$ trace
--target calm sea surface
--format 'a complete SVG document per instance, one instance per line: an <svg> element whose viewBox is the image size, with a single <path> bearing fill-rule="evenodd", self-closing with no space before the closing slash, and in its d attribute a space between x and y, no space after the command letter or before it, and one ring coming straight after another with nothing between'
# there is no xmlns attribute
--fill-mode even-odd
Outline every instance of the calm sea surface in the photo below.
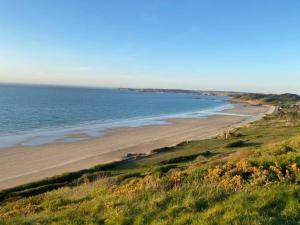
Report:
<svg viewBox="0 0 300 225"><path fill-rule="evenodd" d="M50 143L56 141L68 142L77 140L71 134L82 133L92 136L99 136L106 128L121 127L135 127L153 124L160 124L165 123L164 119L183 117L203 117L233 106L227 102L225 97L199 96L188 94L160 93L152 93L121 91L110 89L82 88L35 86L0 85L0 147L7 147L19 144L24 145L36 145Z"/></svg>

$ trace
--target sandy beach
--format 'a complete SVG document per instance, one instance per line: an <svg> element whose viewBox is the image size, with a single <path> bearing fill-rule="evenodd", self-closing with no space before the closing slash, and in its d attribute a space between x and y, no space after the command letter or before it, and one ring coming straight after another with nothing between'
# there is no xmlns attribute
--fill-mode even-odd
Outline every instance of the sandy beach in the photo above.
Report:
<svg viewBox="0 0 300 225"><path fill-rule="evenodd" d="M119 160L127 153L149 153L154 149L168 146L172 146L184 141L191 140L197 140L212 137L226 129L233 126L240 126L255 120L259 119L268 113L272 112L275 108L264 106L241 105L234 109L224 111L223 114L211 116L205 119L172 119L168 125L152 126L148 126L140 128L121 128L108 130L104 136L97 138L87 138L81 141L70 143L60 143L31 147L18 146L9 148L0 149L0 189L5 189L30 182L39 180L47 177L61 174L67 172L88 168L103 163Z"/></svg>

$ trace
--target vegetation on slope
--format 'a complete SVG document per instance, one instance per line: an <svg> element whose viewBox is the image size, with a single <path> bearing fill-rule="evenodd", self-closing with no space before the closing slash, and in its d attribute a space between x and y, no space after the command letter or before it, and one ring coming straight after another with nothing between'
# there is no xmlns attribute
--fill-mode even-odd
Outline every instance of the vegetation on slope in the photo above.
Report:
<svg viewBox="0 0 300 225"><path fill-rule="evenodd" d="M133 161L128 161L96 167L92 169L47 180L2 193L3 200L0 207L0 224L298 224L300 220L300 115L300 110L298 106L281 109L275 114L267 117L246 127L230 131L230 135L220 135L216 138L181 144L175 147L157 150L156 154ZM62 187L40 194L33 192L25 197L21 194L12 194L51 184L62 184Z"/></svg>
<svg viewBox="0 0 300 225"><path fill-rule="evenodd" d="M243 94L233 97L232 101L237 102L246 102L251 104L260 105L264 104L282 106L290 106L300 102L300 96L295 94L283 94L279 95L271 94L256 94L251 93L247 94Z"/></svg>

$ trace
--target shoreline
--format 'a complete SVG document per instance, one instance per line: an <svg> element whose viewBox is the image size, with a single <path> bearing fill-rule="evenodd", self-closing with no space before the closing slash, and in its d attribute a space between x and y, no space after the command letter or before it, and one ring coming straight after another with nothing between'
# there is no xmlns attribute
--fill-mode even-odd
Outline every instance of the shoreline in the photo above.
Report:
<svg viewBox="0 0 300 225"><path fill-rule="evenodd" d="M195 118L202 119L208 116L215 115L225 110L234 108L234 104L227 102L227 104L197 111L189 111L180 113L157 115L145 117L137 117L126 119L120 119L104 121L95 121L83 122L76 125L46 128L37 128L30 131L25 131L17 132L14 134L3 134L0 138L0 152L1 149L17 147L32 147L52 144L76 142L88 139L99 138L106 134L107 130L117 129L126 127L135 128L140 128L148 126L168 125L170 119L183 118Z"/></svg>
<svg viewBox="0 0 300 225"><path fill-rule="evenodd" d="M108 129L104 135L98 138L92 138L76 142L66 143L58 143L39 146L26 147L22 146L1 149L0 154L0 189L4 189L39 180L48 177L91 167L96 165L120 160L126 153L141 153L150 154L152 150L163 147L172 146L184 141L199 140L212 137L225 130L231 127L243 126L248 123L261 118L268 113L272 113L273 109L269 106L259 106L244 105L236 108L222 111L229 114L214 115L199 119L187 118L171 119L167 120L171 124L159 125L149 125L144 127L132 128L118 128ZM231 114L240 114L238 115L229 115Z"/></svg>

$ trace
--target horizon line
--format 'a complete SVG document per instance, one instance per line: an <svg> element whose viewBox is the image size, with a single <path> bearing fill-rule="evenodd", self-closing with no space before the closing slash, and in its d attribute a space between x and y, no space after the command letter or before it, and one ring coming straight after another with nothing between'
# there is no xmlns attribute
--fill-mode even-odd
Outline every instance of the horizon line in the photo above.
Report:
<svg viewBox="0 0 300 225"><path fill-rule="evenodd" d="M122 87L102 86L82 85L62 84L50 84L36 83L8 82L1 82L0 80L0 85L5 85L10 86L8 85L15 86L31 86L50 87L73 88L84 89L84 88L89 89L131 89L142 90L149 89L156 90L154 89L169 90L175 90L190 91L194 91L213 92L223 92L242 93L246 93L265 94L275 94L273 93L251 92L245 91L238 91L218 90L208 90L198 89L170 88L162 88L146 87L148 88L140 87ZM298 95L300 94L287 92L285 93L281 93L284 94L294 94Z"/></svg>

